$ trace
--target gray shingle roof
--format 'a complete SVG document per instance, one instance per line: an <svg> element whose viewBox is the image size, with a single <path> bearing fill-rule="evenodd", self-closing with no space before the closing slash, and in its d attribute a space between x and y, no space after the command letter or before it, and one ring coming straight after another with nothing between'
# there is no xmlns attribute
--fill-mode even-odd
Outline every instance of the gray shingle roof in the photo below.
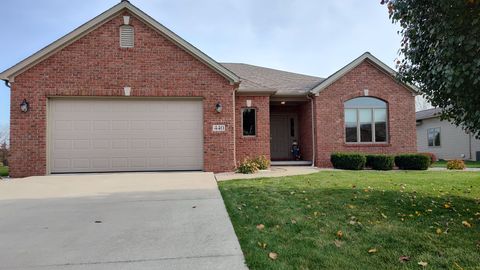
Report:
<svg viewBox="0 0 480 270"><path fill-rule="evenodd" d="M427 119L437 117L441 115L442 111L442 109L440 108L433 108L431 109L425 110L416 112L416 119L419 120Z"/></svg>
<svg viewBox="0 0 480 270"><path fill-rule="evenodd" d="M324 80L323 78L273 69L241 63L222 63L222 65L240 77L242 81L239 88L239 91L250 89L263 89L261 90L269 89L276 90L276 96L288 96L305 95L314 87Z"/></svg>

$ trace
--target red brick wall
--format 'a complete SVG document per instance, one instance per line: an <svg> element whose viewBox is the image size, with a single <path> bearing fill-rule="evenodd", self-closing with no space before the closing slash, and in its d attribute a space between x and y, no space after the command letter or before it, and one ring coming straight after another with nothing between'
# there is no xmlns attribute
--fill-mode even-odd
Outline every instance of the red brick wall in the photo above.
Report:
<svg viewBox="0 0 480 270"><path fill-rule="evenodd" d="M205 170L217 172L233 170L234 166L233 113L233 86L223 77L152 29L132 16L131 22L135 30L135 48L125 49L119 48L119 27L123 22L122 15L115 18L16 77L12 84L11 99L11 144L10 173L12 177L20 177L36 175L43 175L47 173L46 120L47 97L60 96L122 96L124 86L131 86L133 96L154 97L204 97L204 156ZM19 105L24 98L30 102L31 110L26 114L20 112ZM212 124L225 124L228 130L224 133L212 133ZM220 101L224 108L223 113L217 114L214 110L214 105Z"/></svg>
<svg viewBox="0 0 480 270"><path fill-rule="evenodd" d="M313 154L312 131L312 117L311 102L308 102L298 106L298 110L299 132L299 144L301 151L302 159L310 161L313 160Z"/></svg>
<svg viewBox="0 0 480 270"><path fill-rule="evenodd" d="M254 158L263 155L270 159L270 117L269 96L237 96L236 99L236 130L236 154L237 163L242 162L246 157ZM256 109L256 136L243 136L242 117L242 109L247 108L246 104L246 100L252 100L252 108Z"/></svg>
<svg viewBox="0 0 480 270"><path fill-rule="evenodd" d="M409 152L416 152L415 102L412 93L389 76L378 69L369 62L365 61L324 90L315 98L316 136L316 165L322 167L331 166L330 159L330 154L337 151L346 152L387 153L391 154ZM369 96L380 98L388 102L389 124L389 140L387 144L381 145L348 145L344 142L345 138L344 123L344 102L355 97L363 96L364 89L369 89Z"/></svg>

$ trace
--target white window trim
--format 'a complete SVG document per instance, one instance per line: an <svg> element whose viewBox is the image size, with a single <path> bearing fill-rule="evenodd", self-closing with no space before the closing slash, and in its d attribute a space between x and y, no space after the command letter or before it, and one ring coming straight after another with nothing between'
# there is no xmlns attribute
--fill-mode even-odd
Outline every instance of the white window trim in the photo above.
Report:
<svg viewBox="0 0 480 270"><path fill-rule="evenodd" d="M257 108L250 107L248 108L242 108L241 111L241 121L242 137L257 137L258 132L257 117ZM254 110L254 116L255 134L253 135L245 135L244 132L243 121L244 123L244 118L243 114L245 110Z"/></svg>

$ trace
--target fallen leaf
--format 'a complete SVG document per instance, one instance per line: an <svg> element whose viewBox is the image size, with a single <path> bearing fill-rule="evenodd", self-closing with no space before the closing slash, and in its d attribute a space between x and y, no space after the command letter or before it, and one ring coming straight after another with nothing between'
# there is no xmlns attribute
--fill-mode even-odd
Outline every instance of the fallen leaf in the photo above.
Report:
<svg viewBox="0 0 480 270"><path fill-rule="evenodd" d="M421 261L417 263L419 264L417 265L423 266L421 267L425 267L429 264L427 262Z"/></svg>
<svg viewBox="0 0 480 270"><path fill-rule="evenodd" d="M346 206L350 209L352 209L356 206L349 204Z"/></svg>
<svg viewBox="0 0 480 270"><path fill-rule="evenodd" d="M452 206L448 203L444 204L444 206L445 209L450 209L451 207Z"/></svg>
<svg viewBox="0 0 480 270"><path fill-rule="evenodd" d="M270 252L269 255L268 255L271 260L276 260L278 256L278 254L274 252Z"/></svg>
<svg viewBox="0 0 480 270"><path fill-rule="evenodd" d="M373 253L377 253L377 249L375 248L371 248L373 249L369 249L368 252L368 253L372 254Z"/></svg>
<svg viewBox="0 0 480 270"><path fill-rule="evenodd" d="M258 242L258 246L262 248L263 249L265 249L267 246L267 244L265 243Z"/></svg>
<svg viewBox="0 0 480 270"><path fill-rule="evenodd" d="M441 233L442 235L442 230L439 228L436 229L436 234L440 235Z"/></svg>
<svg viewBox="0 0 480 270"><path fill-rule="evenodd" d="M298 222L294 219L292 219L291 222L292 224L296 224Z"/></svg>
<svg viewBox="0 0 480 270"><path fill-rule="evenodd" d="M335 246L339 248L343 245L344 242L341 241L337 239L335 239L334 242Z"/></svg>
<svg viewBox="0 0 480 270"><path fill-rule="evenodd" d="M462 225L463 225L468 228L471 228L473 226L467 221L462 221Z"/></svg>
<svg viewBox="0 0 480 270"><path fill-rule="evenodd" d="M338 230L336 234L337 238L342 239L343 235L343 233L340 229L339 232Z"/></svg>
<svg viewBox="0 0 480 270"><path fill-rule="evenodd" d="M263 224L259 224L255 227L259 230L263 230L265 227L265 225Z"/></svg>
<svg viewBox="0 0 480 270"><path fill-rule="evenodd" d="M400 258L399 256L399 261L402 263L410 261L410 257L408 256L401 256Z"/></svg>
<svg viewBox="0 0 480 270"><path fill-rule="evenodd" d="M389 218L383 213L381 213L382 217L386 219Z"/></svg>

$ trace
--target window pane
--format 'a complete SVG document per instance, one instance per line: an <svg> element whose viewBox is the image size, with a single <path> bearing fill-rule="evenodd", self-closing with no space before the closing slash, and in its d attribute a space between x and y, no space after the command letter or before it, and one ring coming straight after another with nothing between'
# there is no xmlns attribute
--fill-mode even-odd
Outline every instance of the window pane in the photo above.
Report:
<svg viewBox="0 0 480 270"><path fill-rule="evenodd" d="M357 142L357 110L355 109L346 109L345 112L345 124L346 142Z"/></svg>
<svg viewBox="0 0 480 270"><path fill-rule="evenodd" d="M386 142L387 140L387 127L386 123L387 115L386 109L376 109L374 110L375 128L375 141L378 142Z"/></svg>
<svg viewBox="0 0 480 270"><path fill-rule="evenodd" d="M435 130L435 146L440 146L440 130L441 129L437 128Z"/></svg>
<svg viewBox="0 0 480 270"><path fill-rule="evenodd" d="M360 132L360 136L361 142L372 142L372 110L370 109L360 109L359 112Z"/></svg>
<svg viewBox="0 0 480 270"><path fill-rule="evenodd" d="M243 135L247 136L251 136L256 135L256 131L255 114L255 109L245 109L243 112Z"/></svg>
<svg viewBox="0 0 480 270"><path fill-rule="evenodd" d="M427 133L428 141L428 146L434 146L434 129L428 129Z"/></svg>
<svg viewBox="0 0 480 270"><path fill-rule="evenodd" d="M383 101L379 99L370 97L359 97L346 101L345 103L345 107L348 108L386 108L387 106L386 102Z"/></svg>

